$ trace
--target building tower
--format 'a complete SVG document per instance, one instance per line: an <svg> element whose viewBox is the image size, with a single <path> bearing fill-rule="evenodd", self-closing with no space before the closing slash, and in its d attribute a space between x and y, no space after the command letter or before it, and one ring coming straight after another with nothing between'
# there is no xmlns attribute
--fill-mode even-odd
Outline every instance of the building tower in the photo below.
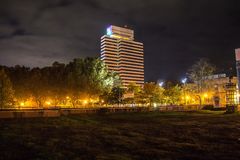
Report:
<svg viewBox="0 0 240 160"><path fill-rule="evenodd" d="M125 87L131 83L135 83L138 85L143 85L144 83L144 60L143 43L134 41L134 31L130 29L126 28L119 27L111 25L111 26L107 28L106 33L106 35L102 36L101 39L101 59L106 65L110 71L113 71L118 73L122 81L122 85Z"/></svg>
<svg viewBox="0 0 240 160"><path fill-rule="evenodd" d="M238 89L240 89L240 48L235 50L236 62L237 75L238 81Z"/></svg>

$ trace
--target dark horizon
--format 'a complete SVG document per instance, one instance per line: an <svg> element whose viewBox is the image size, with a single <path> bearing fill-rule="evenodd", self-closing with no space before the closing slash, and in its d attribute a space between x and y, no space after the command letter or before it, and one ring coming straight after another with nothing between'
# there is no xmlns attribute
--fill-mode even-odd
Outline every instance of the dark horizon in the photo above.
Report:
<svg viewBox="0 0 240 160"><path fill-rule="evenodd" d="M235 69L235 60L234 49L240 47L240 2L237 0L213 0L210 2L206 0L197 1L181 0L167 0L161 1L151 0L147 1L141 0L135 0L131 1L123 0L116 2L104 0L85 0L81 1L71 0L44 0L40 1L26 0L19 1L15 0L2 0L0 3L0 65L12 66L19 65L23 65L31 67L41 66L50 66L55 60L66 64L74 58L93 57L100 57L100 37L104 34L107 27L111 24L121 26L127 25L135 31L136 41L144 42L145 54L145 81L157 81L158 79L169 80L179 80L184 77L187 70L194 62L203 57L207 58L218 67L218 72L228 72L230 67Z"/></svg>

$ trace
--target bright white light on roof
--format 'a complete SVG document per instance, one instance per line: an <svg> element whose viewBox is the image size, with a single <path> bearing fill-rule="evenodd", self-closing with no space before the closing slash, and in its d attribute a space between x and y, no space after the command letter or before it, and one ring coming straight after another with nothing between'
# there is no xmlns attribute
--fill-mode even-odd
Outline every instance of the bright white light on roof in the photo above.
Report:
<svg viewBox="0 0 240 160"><path fill-rule="evenodd" d="M107 35L111 36L112 34L112 27L111 26L107 28Z"/></svg>

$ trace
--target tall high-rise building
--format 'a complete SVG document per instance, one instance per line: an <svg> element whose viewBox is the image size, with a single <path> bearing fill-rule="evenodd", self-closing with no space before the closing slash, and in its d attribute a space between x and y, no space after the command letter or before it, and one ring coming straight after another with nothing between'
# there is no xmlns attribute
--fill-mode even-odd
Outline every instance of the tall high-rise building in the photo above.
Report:
<svg viewBox="0 0 240 160"><path fill-rule="evenodd" d="M134 31L128 28L124 27L125 28L115 26L111 25L113 26L108 27L106 31L106 35L102 36L101 39L101 61L102 59L110 71L114 71L118 73L122 81L122 85L125 87L131 83L135 83L138 85L143 85L144 83L144 56L143 43L135 41L134 38Z"/></svg>
<svg viewBox="0 0 240 160"><path fill-rule="evenodd" d="M236 62L237 75L238 79L238 89L240 89L240 48L235 50Z"/></svg>

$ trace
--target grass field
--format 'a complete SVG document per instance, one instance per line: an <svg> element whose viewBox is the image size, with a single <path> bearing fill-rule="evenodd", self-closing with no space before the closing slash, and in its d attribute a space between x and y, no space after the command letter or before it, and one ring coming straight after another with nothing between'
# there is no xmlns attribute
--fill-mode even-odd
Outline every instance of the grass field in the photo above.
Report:
<svg viewBox="0 0 240 160"><path fill-rule="evenodd" d="M240 115L236 114L232 115L225 115L220 112L199 112L197 113L127 113L99 115L87 115L63 117L50 119L22 119L0 120L0 159L16 159L23 160L34 159L43 160L54 159L52 160L105 159L127 160L130 159L157 159L166 160L170 159L187 160L208 160L206 159L217 160L223 159L228 160L240 160Z"/></svg>

